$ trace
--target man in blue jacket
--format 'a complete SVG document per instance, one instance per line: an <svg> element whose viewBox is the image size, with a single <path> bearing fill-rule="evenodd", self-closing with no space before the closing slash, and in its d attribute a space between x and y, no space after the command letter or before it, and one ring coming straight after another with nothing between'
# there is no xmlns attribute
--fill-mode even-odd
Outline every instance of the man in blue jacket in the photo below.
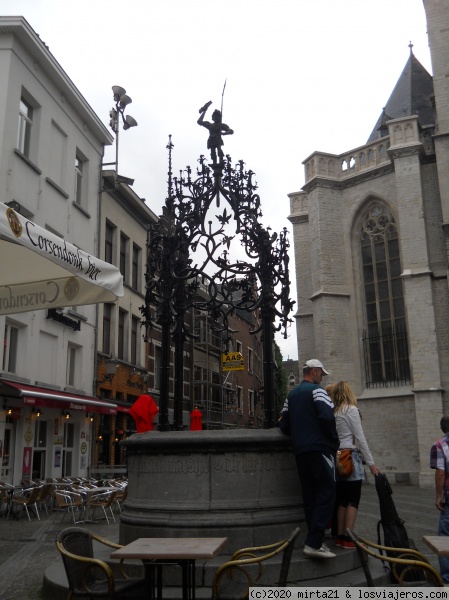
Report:
<svg viewBox="0 0 449 600"><path fill-rule="evenodd" d="M339 446L332 401L324 389L319 385L323 376L329 374L318 359L309 359L303 366L303 381L289 393L281 414L279 425L283 432L290 435L303 495L305 517L308 531L305 541L304 556L312 558L332 558L336 555L323 543L324 534L333 513L336 487L335 466L336 452Z"/></svg>

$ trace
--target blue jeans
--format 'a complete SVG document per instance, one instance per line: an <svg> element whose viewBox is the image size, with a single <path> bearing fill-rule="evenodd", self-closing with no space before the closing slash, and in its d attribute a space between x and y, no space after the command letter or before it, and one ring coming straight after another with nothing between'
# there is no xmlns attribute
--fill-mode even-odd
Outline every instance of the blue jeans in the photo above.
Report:
<svg viewBox="0 0 449 600"><path fill-rule="evenodd" d="M449 506L447 503L444 507L444 511L440 515L438 530L438 535L443 536L449 536ZM445 584L449 584L449 557L439 557L440 572L443 580Z"/></svg>

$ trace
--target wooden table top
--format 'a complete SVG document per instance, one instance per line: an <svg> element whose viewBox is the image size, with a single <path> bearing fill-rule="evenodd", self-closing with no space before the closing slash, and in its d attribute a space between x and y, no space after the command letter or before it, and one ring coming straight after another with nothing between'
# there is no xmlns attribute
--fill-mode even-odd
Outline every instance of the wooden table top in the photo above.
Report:
<svg viewBox="0 0 449 600"><path fill-rule="evenodd" d="M435 553L439 556L449 556L449 536L424 535L422 539L425 544Z"/></svg>
<svg viewBox="0 0 449 600"><path fill-rule="evenodd" d="M225 536L221 538L140 538L135 540L122 548L111 553L111 558L126 559L178 559L182 560L209 559L217 555L228 540Z"/></svg>

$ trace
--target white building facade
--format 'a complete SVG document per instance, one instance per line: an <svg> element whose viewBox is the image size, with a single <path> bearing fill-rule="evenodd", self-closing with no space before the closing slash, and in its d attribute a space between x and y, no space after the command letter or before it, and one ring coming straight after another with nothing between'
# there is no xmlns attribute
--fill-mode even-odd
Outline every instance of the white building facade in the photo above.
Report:
<svg viewBox="0 0 449 600"><path fill-rule="evenodd" d="M20 214L94 256L100 256L97 241L100 172L104 145L112 143L112 137L39 37L22 17L0 17L0 73L2 84L0 103L0 187L2 201L12 207ZM0 328L4 342L0 349L0 438L2 461L0 479L16 484L24 480L71 475L87 476L92 450L91 413L116 413L113 403L102 403L95 396L94 383L96 375L97 306L90 305L71 309L66 307L50 313L44 310L0 317Z"/></svg>

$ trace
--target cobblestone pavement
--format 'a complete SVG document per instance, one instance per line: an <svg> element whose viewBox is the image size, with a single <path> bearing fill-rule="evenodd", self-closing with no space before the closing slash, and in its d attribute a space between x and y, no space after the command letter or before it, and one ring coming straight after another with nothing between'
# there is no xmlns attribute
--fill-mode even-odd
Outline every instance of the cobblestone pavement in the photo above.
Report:
<svg viewBox="0 0 449 600"><path fill-rule="evenodd" d="M42 583L44 571L54 560L60 560L54 541L57 531L71 524L67 515L61 523L61 516L53 514L48 517L41 511L41 522L32 516L33 521L29 522L24 512L19 520L0 518L0 600L42 600ZM404 521L409 537L413 539L418 549L427 555L432 565L438 568L437 559L423 543L421 538L425 534L436 534L438 514L434 506L434 488L421 489L416 486L404 485L392 485L394 499L399 515ZM379 519L379 506L374 484L370 483L363 486L361 503L355 529L357 533L373 540L377 539L377 523ZM100 535L118 543L119 526L117 517L117 523L108 525L104 522L85 525Z"/></svg>
<svg viewBox="0 0 449 600"><path fill-rule="evenodd" d="M55 539L57 532L66 527L73 525L67 514L63 521L60 514L52 513L47 517L44 511L40 511L40 522L32 514L30 523L25 513L21 514L20 520L0 518L0 600L42 600L42 582L45 569L56 560L60 560L59 553L56 548ZM119 519L116 515L117 522L107 525L104 520L99 523L78 525L91 529L100 535L118 543L119 533Z"/></svg>

